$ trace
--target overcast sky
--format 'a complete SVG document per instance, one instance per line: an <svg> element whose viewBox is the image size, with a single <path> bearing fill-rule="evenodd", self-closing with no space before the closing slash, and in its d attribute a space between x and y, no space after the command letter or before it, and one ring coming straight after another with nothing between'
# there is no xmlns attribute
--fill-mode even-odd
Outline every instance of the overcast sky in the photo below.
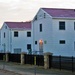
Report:
<svg viewBox="0 0 75 75"><path fill-rule="evenodd" d="M13 22L17 21L22 22L23 20L23 22L27 21L32 20L35 15L39 9L40 8L44 7L49 8L71 8L75 9L75 0L0 0L0 28L4 22L9 21L15 21Z"/></svg>

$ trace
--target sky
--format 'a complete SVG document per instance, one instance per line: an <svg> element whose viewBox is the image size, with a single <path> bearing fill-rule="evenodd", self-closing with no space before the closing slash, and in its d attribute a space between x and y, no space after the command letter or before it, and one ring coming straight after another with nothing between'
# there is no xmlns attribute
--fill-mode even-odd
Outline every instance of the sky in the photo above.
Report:
<svg viewBox="0 0 75 75"><path fill-rule="evenodd" d="M4 22L24 22L32 20L40 8L62 8L75 9L75 0L0 0L0 29L1 27L2 26Z"/></svg>

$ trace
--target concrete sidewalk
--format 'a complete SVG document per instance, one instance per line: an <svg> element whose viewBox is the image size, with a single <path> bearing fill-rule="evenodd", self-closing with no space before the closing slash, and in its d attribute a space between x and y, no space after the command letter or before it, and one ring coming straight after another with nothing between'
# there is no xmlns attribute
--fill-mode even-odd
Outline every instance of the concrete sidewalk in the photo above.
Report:
<svg viewBox="0 0 75 75"><path fill-rule="evenodd" d="M62 71L55 69L48 69L46 70L42 68L44 67L40 67L36 66L36 69L34 65L22 65L15 63L6 63L0 62L0 69L3 69L3 64L5 66L4 69L5 70L11 71L22 75L71 75L75 75L74 71L73 73L70 71L60 70ZM35 73L36 71L36 74Z"/></svg>

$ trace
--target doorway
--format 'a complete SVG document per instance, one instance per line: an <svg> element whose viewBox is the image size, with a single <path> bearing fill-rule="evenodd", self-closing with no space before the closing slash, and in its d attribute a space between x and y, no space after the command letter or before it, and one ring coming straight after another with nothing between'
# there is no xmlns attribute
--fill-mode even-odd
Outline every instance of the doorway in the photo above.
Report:
<svg viewBox="0 0 75 75"><path fill-rule="evenodd" d="M43 40L39 40L39 54L42 55L43 53Z"/></svg>

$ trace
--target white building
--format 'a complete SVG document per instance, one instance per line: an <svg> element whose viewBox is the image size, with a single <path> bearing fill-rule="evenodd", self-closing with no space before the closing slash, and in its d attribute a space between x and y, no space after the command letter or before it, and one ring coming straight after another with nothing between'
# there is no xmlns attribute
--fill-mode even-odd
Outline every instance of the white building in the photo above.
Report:
<svg viewBox="0 0 75 75"><path fill-rule="evenodd" d="M69 56L75 56L75 9L57 9L45 8L41 8L37 13L32 22L32 26L33 40L33 50L39 52L41 54L45 52L50 52L54 54L52 55L56 55Z"/></svg>
<svg viewBox="0 0 75 75"><path fill-rule="evenodd" d="M32 51L37 53L38 54L42 54L46 52L50 52L54 54L53 55L71 56L75 56L75 9L63 9L47 8L43 8L39 9L39 10L36 15L32 21L33 22L5 22L2 27L0 33L1 33L0 38L1 38L0 42L0 46L1 52L8 52L15 53L28 52L28 50L32 50Z"/></svg>
<svg viewBox="0 0 75 75"><path fill-rule="evenodd" d="M31 28L31 22L5 22L2 27L1 30L1 52L8 52L15 53L28 52L29 49L32 49L32 41Z"/></svg>

